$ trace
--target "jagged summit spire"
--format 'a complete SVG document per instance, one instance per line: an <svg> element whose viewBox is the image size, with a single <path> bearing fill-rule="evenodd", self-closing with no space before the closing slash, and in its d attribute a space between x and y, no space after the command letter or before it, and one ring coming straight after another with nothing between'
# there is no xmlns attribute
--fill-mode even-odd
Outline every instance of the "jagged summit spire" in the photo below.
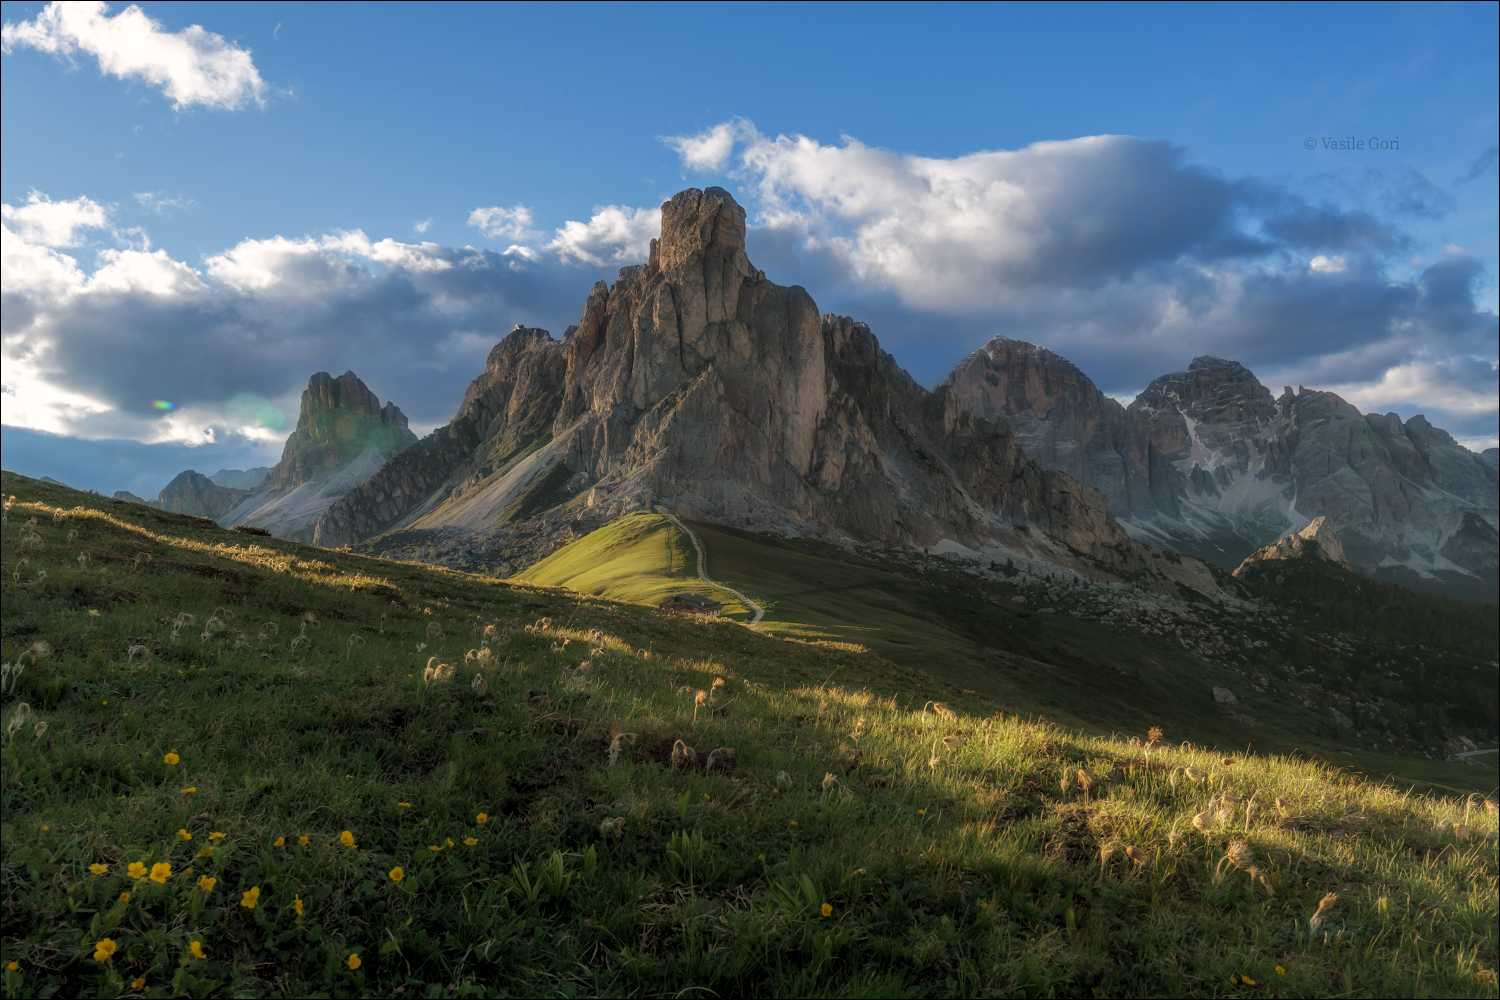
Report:
<svg viewBox="0 0 1500 1000"><path fill-rule="evenodd" d="M746 273L753 270L745 253L746 213L729 192L719 187L710 187L705 190L690 188L680 192L662 206L662 225L660 238L652 240L648 268L651 273L676 270L688 265L696 259L717 259L741 266Z"/></svg>

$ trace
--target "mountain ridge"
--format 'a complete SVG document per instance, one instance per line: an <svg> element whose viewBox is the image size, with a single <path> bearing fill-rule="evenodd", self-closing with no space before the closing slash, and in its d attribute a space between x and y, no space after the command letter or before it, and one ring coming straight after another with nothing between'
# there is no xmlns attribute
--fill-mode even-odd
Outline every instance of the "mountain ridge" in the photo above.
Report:
<svg viewBox="0 0 1500 1000"><path fill-rule="evenodd" d="M1001 336L962 360L947 381L970 408L1012 424L1022 449L1045 466L1062 469L1097 487L1132 537L1233 568L1254 551L1326 514L1344 542L1351 565L1363 573L1444 592L1495 600L1500 548L1500 503L1494 459L1468 451L1419 414L1404 422L1395 414L1364 414L1332 392L1287 387L1277 398L1238 362L1206 356L1195 358L1186 370L1157 377L1127 408L1103 394L1077 366L1046 348Z"/></svg>
<svg viewBox="0 0 1500 1000"><path fill-rule="evenodd" d="M662 207L662 229L645 264L623 267L614 286L600 282L588 293L580 322L557 341L544 331L519 326L494 348L454 418L327 509L314 534L316 544L335 546L379 540L380 550L420 558L519 566L620 515L661 503L698 520L789 537L815 537L845 546L945 548L976 560L1039 562L1084 575L1183 582L1210 594L1217 589L1210 571L1196 562L1164 561L1130 539L1093 488L1033 463L1018 449L1010 426L971 413L950 389L924 390L884 351L866 323L820 313L806 289L769 282L744 254L745 213L726 190L683 190Z"/></svg>

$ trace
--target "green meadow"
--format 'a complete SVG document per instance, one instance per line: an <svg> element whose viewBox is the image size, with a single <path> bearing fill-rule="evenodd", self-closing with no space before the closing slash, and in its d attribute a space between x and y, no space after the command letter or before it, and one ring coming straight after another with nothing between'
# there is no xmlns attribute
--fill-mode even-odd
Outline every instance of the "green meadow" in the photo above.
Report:
<svg viewBox="0 0 1500 1000"><path fill-rule="evenodd" d="M696 583L692 548L662 518L617 522L510 581L229 532L206 522L4 474L3 564L0 955L5 996L1078 996L1496 996L1498 829L1485 769L1326 746L1292 754L1294 726L1248 696L1237 719L1201 702L1218 669L1165 642L1062 614L1042 615L939 569L902 571L802 543L775 543L701 525L713 577L765 603L765 628L670 614L652 605Z"/></svg>
<svg viewBox="0 0 1500 1000"><path fill-rule="evenodd" d="M1451 792L1489 792L1497 786L1497 755L1482 756L1468 766L1375 748L1330 725L1325 712L1290 701L1273 689L1259 694L1235 671L1192 654L1172 638L1120 628L1014 603L1019 587L983 582L937 558L906 566L880 563L816 542L779 540L694 521L693 528L706 548L708 577L745 593L766 610L759 629L768 635L837 649L866 650L906 673L876 670L833 674L839 683L882 684L914 708L941 684L942 696L965 698L975 711L1041 718L1094 735L1140 732L1161 724L1183 739L1212 746L1318 757L1366 774ZM1346 582L1314 568L1314 579L1287 591L1298 606L1317 609L1290 626L1229 623L1264 645L1253 654L1260 669L1286 675L1289 664L1316 663L1328 679L1358 682L1384 648L1368 641L1353 653L1320 648L1312 635L1327 619L1359 636L1394 627L1455 648L1424 654L1435 670L1426 702L1494 705L1500 697L1493 662L1500 644L1495 606L1438 598L1368 582L1345 603ZM697 590L725 603L725 614L745 622L751 617L729 591L699 582L693 545L664 515L633 514L564 547L523 572L517 579L621 602L656 605L674 593ZM1238 691L1240 702L1231 708L1214 702L1215 684ZM1473 720L1475 733L1493 732L1493 712ZM1392 608L1395 593L1411 607ZM1370 603L1375 591L1389 600Z"/></svg>

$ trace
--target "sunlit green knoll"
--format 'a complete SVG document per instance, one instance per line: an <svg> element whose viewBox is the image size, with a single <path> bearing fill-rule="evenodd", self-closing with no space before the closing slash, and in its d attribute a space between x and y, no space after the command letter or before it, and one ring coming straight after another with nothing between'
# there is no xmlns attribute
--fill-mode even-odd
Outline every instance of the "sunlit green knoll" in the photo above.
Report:
<svg viewBox="0 0 1500 1000"><path fill-rule="evenodd" d="M1374 748L1333 727L1322 702L1307 705L1279 690L1256 691L1242 674L1194 655L1172 637L1117 628L1012 602L1016 587L984 582L939 560L901 564L872 561L823 543L772 538L705 523L691 522L706 550L708 578L741 591L766 611L758 630L767 636L834 649L866 649L906 671L875 679L842 666L834 681L890 684L915 707L931 698L955 698L1024 716L1037 716L1095 733L1142 732L1158 724L1178 739L1257 752L1305 753L1381 777L1390 774L1423 787L1489 791L1499 775L1493 754L1466 765ZM639 512L583 537L522 574L521 579L627 602L654 605L680 588L702 590L730 603L734 595L697 582L692 544L666 517ZM1312 659L1306 628L1232 623L1267 644L1258 656ZM1450 653L1431 660L1455 671L1443 689L1449 701L1467 700L1471 684L1482 701L1494 686L1493 672L1473 674ZM1240 699L1233 707L1216 703L1212 691L1217 684L1233 689ZM1458 604L1428 595L1406 594L1425 608ZM1494 656L1492 638L1489 653L1469 651L1476 663ZM1421 639L1426 639L1434 624L1423 618ZM748 617L737 602L731 609L740 620Z"/></svg>
<svg viewBox="0 0 1500 1000"><path fill-rule="evenodd" d="M675 594L687 592L702 593L724 603L723 615L736 619L748 619L750 613L730 591L703 583L696 574L696 554L690 541L666 516L642 512L625 516L564 547L515 576L516 580L544 586L563 587L585 594L628 603L657 606Z"/></svg>

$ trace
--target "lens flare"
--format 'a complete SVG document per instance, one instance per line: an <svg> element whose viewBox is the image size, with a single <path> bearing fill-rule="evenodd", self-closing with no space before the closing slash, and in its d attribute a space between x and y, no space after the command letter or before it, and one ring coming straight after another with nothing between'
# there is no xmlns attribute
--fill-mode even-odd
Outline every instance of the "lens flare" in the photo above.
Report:
<svg viewBox="0 0 1500 1000"><path fill-rule="evenodd" d="M255 427L272 430L279 430L284 426L286 419L284 412L262 397L249 393L241 393L231 398L225 406L226 414L233 422L243 427Z"/></svg>
<svg viewBox="0 0 1500 1000"><path fill-rule="evenodd" d="M176 404L170 401L164 400L156 400L151 403L153 408L163 411L168 411L176 409Z"/></svg>

